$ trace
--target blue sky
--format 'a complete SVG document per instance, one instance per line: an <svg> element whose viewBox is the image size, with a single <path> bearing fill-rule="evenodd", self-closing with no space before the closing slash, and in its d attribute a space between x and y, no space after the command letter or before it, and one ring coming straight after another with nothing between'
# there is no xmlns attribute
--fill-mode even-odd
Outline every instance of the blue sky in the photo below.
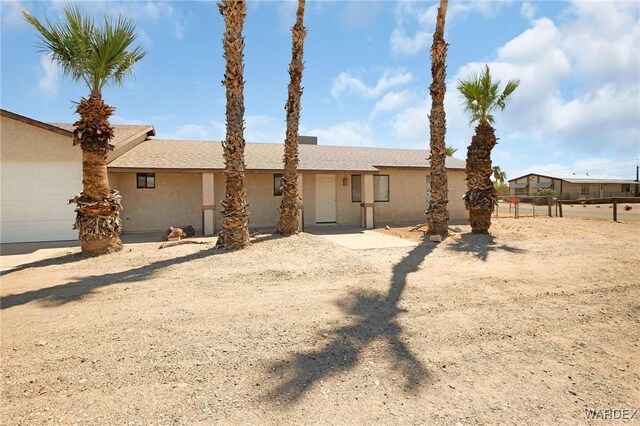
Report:
<svg viewBox="0 0 640 426"><path fill-rule="evenodd" d="M456 81L489 64L496 79L520 78L521 84L504 112L497 113L496 133L500 140L493 152L494 164L500 165L511 178L530 172L635 178L635 166L640 163L640 4L636 1L450 1L445 36L449 46L447 82L447 144L459 149L455 156L464 159L472 133L455 88ZM305 22L308 29L305 51L304 95L302 101L301 134L318 136L320 144L350 145L426 149L428 145L428 86L431 80L429 55L438 4L426 1L308 1ZM149 53L135 68L135 77L121 87L107 88L103 94L106 101L117 108L113 124L154 124L158 138L217 140L224 138L225 91L221 84L224 67L221 42L223 21L212 1L94 1L77 3L94 16L125 14L137 23L140 43ZM61 14L62 2L1 1L1 108L48 122L75 122L72 102L88 94L85 87L66 78L35 46L38 34L21 19L20 12L24 7L39 17L57 18ZM277 142L284 140L286 90L290 57L290 28L295 20L296 1L250 1L245 25L246 141Z"/></svg>

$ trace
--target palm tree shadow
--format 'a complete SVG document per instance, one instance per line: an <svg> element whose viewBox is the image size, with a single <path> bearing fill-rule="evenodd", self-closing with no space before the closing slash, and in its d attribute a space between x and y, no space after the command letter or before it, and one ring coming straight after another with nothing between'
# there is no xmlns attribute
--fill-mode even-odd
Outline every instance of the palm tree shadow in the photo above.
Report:
<svg viewBox="0 0 640 426"><path fill-rule="evenodd" d="M281 379L281 383L265 395L266 400L281 399L288 404L294 404L319 381L326 377L345 372L355 367L367 346L376 340L386 340L391 350L390 354L394 369L399 371L404 378L403 391L413 393L430 377L428 371L420 361L401 340L402 328L397 319L398 314L404 311L397 306L407 283L407 276L411 273L417 271L420 264L436 245L429 244L416 247L394 266L390 289L386 295L372 292L352 293L336 303L346 314L357 318L356 323L337 328L330 332L330 341L321 349L295 354L287 360L273 363L269 366L269 372Z"/></svg>
<svg viewBox="0 0 640 426"><path fill-rule="evenodd" d="M465 234L462 234L460 239L456 242L447 246L448 249L454 251L470 253L480 260L487 261L490 252L505 251L510 253L519 254L526 253L526 250L510 245L497 243L491 234L478 234L469 233Z"/></svg>
<svg viewBox="0 0 640 426"><path fill-rule="evenodd" d="M67 283L25 292L0 297L0 309L2 310L25 304L34 301L39 301L45 306L49 307L58 306L85 298L99 288L126 283L133 283L148 279L156 272L169 266L200 259L210 256L223 253L226 251L213 248L208 248L185 256L158 261L125 271L100 275L92 275L76 279ZM74 254L45 260L38 262L39 266L44 266L64 263L71 256L76 261L86 258L80 254ZM34 264L30 264L25 267L34 267ZM74 255L81 258L75 259Z"/></svg>
<svg viewBox="0 0 640 426"><path fill-rule="evenodd" d="M4 276L24 270L28 269L37 268L41 268L51 266L62 265L74 263L88 258L89 257L79 252L77 253L72 253L50 258L40 260L20 265L12 269L5 271L0 272L0 276Z"/></svg>

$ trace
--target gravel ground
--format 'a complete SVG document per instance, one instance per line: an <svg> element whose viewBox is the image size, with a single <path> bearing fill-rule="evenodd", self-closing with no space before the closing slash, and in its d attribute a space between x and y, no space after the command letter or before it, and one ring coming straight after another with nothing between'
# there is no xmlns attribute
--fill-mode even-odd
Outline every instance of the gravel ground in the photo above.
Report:
<svg viewBox="0 0 640 426"><path fill-rule="evenodd" d="M2 424L303 424L586 424L584 409L640 409L640 224L567 218L497 219L490 235L472 235L467 225L438 245L427 241L417 247L352 251L307 233L288 238L259 235L248 250L224 253L208 245L184 245L158 250L159 243L128 245L121 253L85 260L73 249L3 275L1 292ZM640 422L640 411L630 422Z"/></svg>

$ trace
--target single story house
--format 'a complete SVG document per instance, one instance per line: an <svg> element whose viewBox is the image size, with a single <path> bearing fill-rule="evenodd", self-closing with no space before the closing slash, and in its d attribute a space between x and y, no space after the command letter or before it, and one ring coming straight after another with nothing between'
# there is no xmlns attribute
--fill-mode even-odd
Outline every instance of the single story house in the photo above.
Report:
<svg viewBox="0 0 640 426"><path fill-rule="evenodd" d="M0 109L0 242L56 241L77 239L77 231L72 229L75 216L73 205L68 205L67 200L82 190L82 152L78 146L73 146L72 137L73 126L69 124L54 124L46 123ZM154 134L154 129L150 126L115 126L114 149L107 159L112 160Z"/></svg>
<svg viewBox="0 0 640 426"><path fill-rule="evenodd" d="M638 196L639 192L639 182L632 180L598 178L586 176L559 177L555 177L539 174L532 173L509 180L509 188L511 196L529 197L537 194L538 189L545 188L549 188L553 189L559 199L599 198L610 197L629 197Z"/></svg>
<svg viewBox="0 0 640 426"><path fill-rule="evenodd" d="M223 149L220 142L162 140L150 139L154 134L153 126L114 126L116 131L115 149L110 156L108 166L110 185L122 193L124 210L122 216L124 233L165 231L169 226L193 225L198 233L211 236L221 230L222 218L219 212L225 191ZM326 223L349 224L370 228L384 223L425 220L430 181L427 150L416 150L318 145L315 137L301 137L299 148L299 186L303 203L302 220L305 226ZM71 145L71 125L47 124L2 110L2 231L1 242L62 240L77 238L71 227L74 217L73 206L66 206L66 199L81 190L81 150ZM274 227L278 221L283 151L283 143L246 143L245 154L247 198L251 227ZM461 199L466 189L464 161L448 157L446 164L448 176L449 212L452 221L464 221L468 216Z"/></svg>

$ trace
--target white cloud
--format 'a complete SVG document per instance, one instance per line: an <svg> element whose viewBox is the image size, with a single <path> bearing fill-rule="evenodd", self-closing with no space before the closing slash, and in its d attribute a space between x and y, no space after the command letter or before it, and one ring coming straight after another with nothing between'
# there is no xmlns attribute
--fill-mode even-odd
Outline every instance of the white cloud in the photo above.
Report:
<svg viewBox="0 0 640 426"><path fill-rule="evenodd" d="M392 91L388 93L381 99L377 101L372 112L371 116L375 117L378 113L396 110L405 106L415 101L417 97L412 92L408 90L398 92Z"/></svg>
<svg viewBox="0 0 640 426"><path fill-rule="evenodd" d="M379 97L387 90L391 88L407 84L413 80L412 73L401 70L392 70L388 69L383 72L382 77L378 80L375 86L368 86L362 82L359 78L355 77L349 72L342 72L334 79L331 94L334 99L339 99L343 93L352 93L360 96L366 99L373 99Z"/></svg>
<svg viewBox="0 0 640 426"><path fill-rule="evenodd" d="M226 136L226 124L216 121L211 121L205 124L197 123L189 123L179 126L175 131L170 133L160 131L158 126L157 131L159 139L182 140L197 140L216 141L223 140ZM262 115L245 115L245 124L244 137L247 142L280 142L284 140L284 124L280 125L273 117Z"/></svg>
<svg viewBox="0 0 640 426"><path fill-rule="evenodd" d="M640 139L640 111L639 104L640 84L623 88L609 84L582 95L560 106L549 118L551 130L555 130L560 135L565 137L569 144L577 148L588 147L590 152L623 151L638 152ZM593 135L599 136L594 140Z"/></svg>
<svg viewBox="0 0 640 426"><path fill-rule="evenodd" d="M640 141L640 80L640 23L627 15L629 4L614 2L577 2L570 10L574 12L564 24L558 27L546 17L532 22L532 27L498 50L498 61L490 65L495 76L504 79L518 77L522 83L513 96L513 102L502 114L507 125L519 130L523 140L545 146L562 145L575 152L594 153L605 152L637 154ZM598 26L601 16L612 20L608 29L603 31ZM574 88L570 91L561 89L569 85ZM635 40L630 34L636 34Z"/></svg>
<svg viewBox="0 0 640 426"><path fill-rule="evenodd" d="M494 77L504 82L516 77L522 81L504 112L496 112L496 135L502 138L494 156L497 162L513 176L533 172L567 176L588 173L592 176L623 176L634 168L629 164L620 167L622 159L637 163L640 144L640 24L638 18L640 6L637 2L593 2L575 1L561 14L562 18L555 22L545 16L532 20L528 29L496 50L496 59L489 63ZM447 113L447 139L460 133L457 126L461 117L455 118L462 98L449 83L445 106ZM454 80L466 77L469 73L479 71L484 64L473 62L460 67L455 74ZM405 117L404 121L398 120L396 124L407 124L398 130L411 131L410 121ZM533 13L523 6L521 12L526 15ZM522 164L515 174L513 164ZM540 158L548 159L549 163L540 162ZM523 165L537 163L529 168ZM420 124L419 113L415 119ZM581 157L587 160L573 160ZM522 146L530 147L523 151Z"/></svg>
<svg viewBox="0 0 640 426"><path fill-rule="evenodd" d="M285 129L284 124L277 121L271 116L261 115L247 115L245 118L245 140L249 142L279 142L284 141L285 135Z"/></svg>
<svg viewBox="0 0 640 426"><path fill-rule="evenodd" d="M136 23L136 28L141 43L148 47L153 46L153 41L145 27L150 24L166 26L173 29L173 35L178 40L184 39L185 34L189 26L188 19L173 7L172 3L168 1L155 1L151 0L141 1L123 1L101 0L91 0L88 4L79 6L85 11L89 13L100 21L102 16L107 16L112 18L125 17ZM63 8L66 3L53 1L50 5L50 10L47 15L57 14L59 16L63 16ZM212 5L212 14L215 6Z"/></svg>
<svg viewBox="0 0 640 426"><path fill-rule="evenodd" d="M157 134L157 139L178 140L189 140L216 141L224 139L225 131L224 124L212 120L209 124L198 124L190 123L182 125L176 129L174 133L164 133L159 130L159 128L156 128Z"/></svg>
<svg viewBox="0 0 640 426"><path fill-rule="evenodd" d="M288 30L294 26L296 19L297 1L291 0L284 0L279 6L277 12L279 23L282 28Z"/></svg>
<svg viewBox="0 0 640 426"><path fill-rule="evenodd" d="M143 121L138 119L131 119L124 117L115 115L109 118L109 120L112 125L141 125L150 124Z"/></svg>
<svg viewBox="0 0 640 426"><path fill-rule="evenodd" d="M44 74L42 78L38 81L38 86L40 90L49 96L53 96L58 93L59 73L59 68L57 64L50 59L52 58L48 55L42 55L40 58L40 65L42 70Z"/></svg>
<svg viewBox="0 0 640 426"><path fill-rule="evenodd" d="M420 148L429 145L430 138L429 117L431 106L431 99L411 103L407 108L399 111L391 120L391 129L395 138L416 148ZM453 83L448 81L445 99L446 127L447 128L445 145L457 148L456 158L464 158L466 154L466 148L470 141L474 130L468 126L468 119L461 107L462 100Z"/></svg>
<svg viewBox="0 0 640 426"><path fill-rule="evenodd" d="M427 46L430 38L430 34L424 31L418 31L413 37L407 36L405 30L401 28L396 28L392 33L390 41L391 49L393 53L398 53L406 55L411 55L415 54Z"/></svg>
<svg viewBox="0 0 640 426"><path fill-rule="evenodd" d="M628 167L626 162L599 157L581 159L567 164L554 163L538 164L532 165L514 174L513 178L532 173L547 175L560 178L582 178L605 179L614 179L619 178L628 179L633 178L632 167Z"/></svg>
<svg viewBox="0 0 640 426"><path fill-rule="evenodd" d="M360 146L373 146L374 144L371 138L371 130L368 124L358 121L348 121L340 123L324 128L319 128L311 129L301 128L301 134L316 136L318 137L318 143L324 145Z"/></svg>
<svg viewBox="0 0 640 426"><path fill-rule="evenodd" d="M344 7L341 11L339 17L340 22L350 27L361 27L373 25L379 17L382 10L383 2L361 1L349 1L344 3Z"/></svg>
<svg viewBox="0 0 640 426"><path fill-rule="evenodd" d="M25 9L23 2L15 0L0 0L0 6L1 26L2 30L5 30L26 24L22 16L22 10Z"/></svg>
<svg viewBox="0 0 640 426"><path fill-rule="evenodd" d="M427 101L423 101L418 104L408 108L397 114L391 121L391 125L394 136L405 143L418 144L429 144L429 124L428 120L429 106Z"/></svg>
<svg viewBox="0 0 640 426"><path fill-rule="evenodd" d="M432 4L427 7L421 7L422 2L411 0L402 0L397 3L395 13L397 25L391 35L390 44L392 52L407 55L414 55L428 46L437 18L438 4ZM465 17L469 15L488 17L494 17L498 10L512 1L510 0L496 0L492 1L466 1L450 2L447 9L446 22L448 26L461 17ZM416 28L410 32L408 28Z"/></svg>
<svg viewBox="0 0 640 426"><path fill-rule="evenodd" d="M535 17L536 11L536 9L534 5L527 1L524 1L522 5L520 11L522 16L529 20L531 20Z"/></svg>
<svg viewBox="0 0 640 426"><path fill-rule="evenodd" d="M178 128L175 134L175 139L180 140L208 140L210 137L210 130L203 126L194 124L187 124Z"/></svg>
<svg viewBox="0 0 640 426"><path fill-rule="evenodd" d="M640 2L594 2L574 1L570 10L572 18L561 29L563 35L562 46L575 64L576 71L582 74L588 79L589 84L604 84L613 80L620 83L638 82L638 78L640 74L640 21L638 17L640 10Z"/></svg>

